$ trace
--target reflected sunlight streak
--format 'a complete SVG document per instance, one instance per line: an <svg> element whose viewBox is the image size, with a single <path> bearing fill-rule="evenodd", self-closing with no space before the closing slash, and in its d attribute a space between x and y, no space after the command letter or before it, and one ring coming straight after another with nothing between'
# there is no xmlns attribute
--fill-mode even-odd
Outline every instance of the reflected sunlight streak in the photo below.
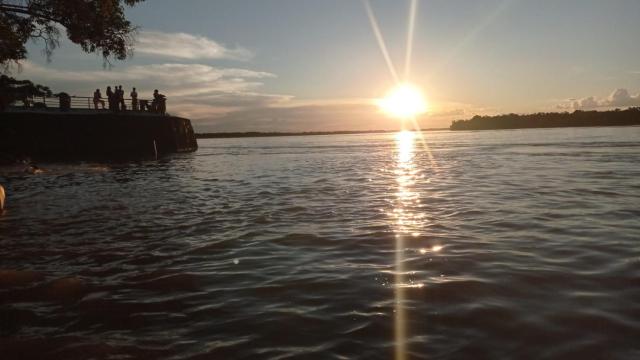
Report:
<svg viewBox="0 0 640 360"><path fill-rule="evenodd" d="M416 133L429 158L432 169L436 169L434 158L424 138L417 121L416 116L427 111L427 104L418 88L409 85L417 8L418 0L411 0L409 13L404 74L404 84L400 83L369 0L362 0L375 36L390 73L396 84L395 89L377 104L390 115L402 118L402 131L396 134L397 154L397 167L395 171L398 188L396 195L396 205L391 215L396 220L395 237L394 307L394 328L395 360L403 360L407 359L407 352L406 295L406 289L423 287L424 283L406 283L405 278L404 258L405 244L405 237L417 237L421 234L415 231L419 226L425 214L412 212L410 207L420 203L419 194L411 189L419 177L419 171L413 163ZM404 120L410 120L416 132L404 130ZM431 251L437 252L441 249L434 246Z"/></svg>
<svg viewBox="0 0 640 360"><path fill-rule="evenodd" d="M425 215L420 209L420 195L416 188L416 184L424 177L416 163L416 140L424 141L421 132L404 130L395 134L396 150L396 167L394 173L397 186L396 197L393 210L390 215L394 218L395 246L394 289L394 326L395 360L403 360L407 358L408 329L407 322L407 291L415 291L426 286L423 282L407 279L407 275L411 274L405 267L405 253L408 249L407 241L421 236ZM435 253L439 252L443 249L443 245L433 245L429 248L421 248L417 250L420 254Z"/></svg>
<svg viewBox="0 0 640 360"><path fill-rule="evenodd" d="M406 322L406 309L405 305L406 297L405 293L406 289L404 261L405 241L406 234L408 233L407 223L411 222L411 214L405 211L405 206L409 205L414 199L415 195L408 186L412 184L415 179L415 171L413 162L415 133L408 131L401 131L395 135L397 150L397 159L396 180L398 184L397 201L397 205L394 210L394 214L397 218L395 257L394 293L395 297L394 302L394 309L395 313L394 322L395 360L406 360L407 327Z"/></svg>
<svg viewBox="0 0 640 360"><path fill-rule="evenodd" d="M406 360L408 336L407 332L406 299L406 292L412 289L420 289L425 285L420 282L407 281L406 277L405 260L406 243L407 239L414 238L421 234L415 230L420 230L424 215L415 209L420 203L419 194L414 188L421 173L414 162L415 154L415 141L418 133L411 131L401 131L395 135L397 154L396 169L394 173L398 185L394 209L392 214L395 218L395 258L394 281L394 310L395 360Z"/></svg>

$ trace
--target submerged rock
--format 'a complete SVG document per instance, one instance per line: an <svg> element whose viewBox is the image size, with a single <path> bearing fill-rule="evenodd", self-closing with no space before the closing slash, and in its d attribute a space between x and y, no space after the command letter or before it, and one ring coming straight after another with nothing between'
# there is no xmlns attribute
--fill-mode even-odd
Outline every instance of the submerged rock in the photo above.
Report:
<svg viewBox="0 0 640 360"><path fill-rule="evenodd" d="M44 276L43 274L38 272L26 270L0 269L0 289L5 289L28 286L43 280Z"/></svg>

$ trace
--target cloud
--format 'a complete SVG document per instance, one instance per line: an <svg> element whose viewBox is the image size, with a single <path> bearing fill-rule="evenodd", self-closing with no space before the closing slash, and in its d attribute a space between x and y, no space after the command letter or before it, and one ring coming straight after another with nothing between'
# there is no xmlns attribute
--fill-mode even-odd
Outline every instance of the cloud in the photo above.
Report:
<svg viewBox="0 0 640 360"><path fill-rule="evenodd" d="M621 88L614 90L607 98L599 98L595 96L591 96L579 99L569 99L563 103L556 106L560 109L569 110L593 110L599 108L631 107L636 106L640 106L640 94L631 95L627 89Z"/></svg>
<svg viewBox="0 0 640 360"><path fill-rule="evenodd" d="M273 131L277 132L296 131L326 131L383 129L392 127L389 119L377 113L375 106L366 104L325 104L321 105L308 105L285 107L264 107L244 109L227 113L209 120L195 122L197 128L201 131L225 132L232 131Z"/></svg>
<svg viewBox="0 0 640 360"><path fill-rule="evenodd" d="M228 59L245 61L250 59L255 55L250 51L241 47L230 48L206 37L184 33L168 33L157 31L141 31L138 36L135 47L136 53L146 54L183 59Z"/></svg>
<svg viewBox="0 0 640 360"><path fill-rule="evenodd" d="M46 83L58 82L68 89L54 89L59 90L71 91L70 87L86 92L86 85L90 85L89 88L102 87L109 85L123 84L127 87L136 86L140 89L162 89L174 97L187 97L218 96L223 93L241 94L247 92L253 93L257 89L263 85L264 79L277 77L273 73L233 68L221 68L199 64L177 64L171 63L129 66L112 70L91 71L75 71L47 68L31 62L27 61L23 63L23 74L32 79Z"/></svg>
<svg viewBox="0 0 640 360"><path fill-rule="evenodd" d="M595 97L591 96L590 97L584 98L573 102L573 108L576 109L591 109L595 108L600 107L600 103Z"/></svg>
<svg viewBox="0 0 640 360"><path fill-rule="evenodd" d="M283 102L286 106L274 105L252 108L248 108L216 114L206 114L202 117L193 116L195 126L197 132L239 132L250 131L281 132L318 131L362 130L397 130L402 123L395 119L391 119L380 111L373 101L366 99L355 99L351 102L343 100L318 101L295 105L295 100ZM448 127L453 119L457 119L462 114L466 114L468 110L457 108L448 108L432 112L422 117L418 120L420 128L429 128Z"/></svg>
<svg viewBox="0 0 640 360"><path fill-rule="evenodd" d="M289 102L293 96L285 95L243 92L230 93L224 92L213 92L197 96L183 97L176 97L171 99L170 113L174 114L194 120L215 118L243 109L269 108L273 106L280 106Z"/></svg>
<svg viewBox="0 0 640 360"><path fill-rule="evenodd" d="M158 81L165 82L169 80L181 83L208 82L215 81L225 78L237 82L241 79L260 79L277 77L273 73L234 68L220 68L208 65L198 64L187 64L171 63L130 66L111 70L102 70L76 71L47 68L26 60L22 65L24 73L37 75L43 78L55 80L62 80L70 82L82 82L138 80Z"/></svg>
<svg viewBox="0 0 640 360"><path fill-rule="evenodd" d="M97 86L104 90L107 85L123 85L127 91L135 86L142 99L149 98L153 89L157 88L168 97L168 113L192 119L197 132L247 131L316 131L398 129L401 123L382 114L371 99L311 99L299 100L288 94L266 93L263 89L265 82L276 77L273 73L240 68L224 68L201 64L190 64L170 63L117 67L110 70L65 70L39 65L26 60L23 65L22 77L50 86L55 92L63 91L80 96L90 96ZM437 102L437 106L419 120L421 128L448 127L452 119L458 119L466 114L484 113L466 104Z"/></svg>
<svg viewBox="0 0 640 360"><path fill-rule="evenodd" d="M293 97L289 95L269 94L254 92L236 92L210 91L212 92L185 97L189 104L199 104L206 105L229 108L230 107L250 107L271 106L280 103L286 102L292 99Z"/></svg>
<svg viewBox="0 0 640 360"><path fill-rule="evenodd" d="M168 111L172 114L196 119L208 116L216 116L243 108L278 106L290 100L293 96L277 94L268 94L260 91L265 81L276 77L273 73L237 68L223 68L200 64L179 64L173 63L142 65L115 68L111 70L67 70L45 67L26 60L22 66L21 76L49 86L56 92L63 91L79 96L90 96L95 88L105 89L107 85L123 85L126 90L136 86L141 98L149 98L153 89L158 89L168 97Z"/></svg>
<svg viewBox="0 0 640 360"><path fill-rule="evenodd" d="M617 107L636 106L640 106L640 95L631 96L627 89L616 89L610 96L607 102L608 106Z"/></svg>

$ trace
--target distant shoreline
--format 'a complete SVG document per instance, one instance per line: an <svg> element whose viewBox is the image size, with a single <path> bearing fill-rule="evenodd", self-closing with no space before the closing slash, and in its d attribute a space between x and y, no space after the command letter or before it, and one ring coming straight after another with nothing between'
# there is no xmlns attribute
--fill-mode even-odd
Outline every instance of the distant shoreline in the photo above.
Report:
<svg viewBox="0 0 640 360"><path fill-rule="evenodd" d="M437 128L421 129L421 131L497 130L518 129L574 127L630 126L640 125L640 107L631 107L624 110L617 109L608 111L585 111L577 110L571 113L567 112L560 113L556 112L548 113L520 114L506 114L490 116L481 116L477 115L467 120L454 120L449 128ZM299 132L261 132L257 131L243 132L231 132L195 133L197 139L216 138L276 137L298 136L339 135L387 133L393 133L400 130L361 130L359 131L321 131Z"/></svg>
<svg viewBox="0 0 640 360"><path fill-rule="evenodd" d="M450 130L489 130L512 129L543 128L572 127L626 126L640 125L640 107L633 107L623 110L618 109L607 111L585 111L577 110L571 113L566 112L560 113L539 113L522 115L518 114L507 114L492 116L481 116L477 115L468 120L461 120L453 121Z"/></svg>
<svg viewBox="0 0 640 360"><path fill-rule="evenodd" d="M362 134L389 133L394 133L400 130L363 130L361 131L325 131L303 132L230 132L208 133L196 133L196 138L200 139L213 138L233 138L256 137L274 137L297 136L307 136L330 135L339 135ZM428 129L423 129L420 131L444 131L450 129L444 128L432 128Z"/></svg>

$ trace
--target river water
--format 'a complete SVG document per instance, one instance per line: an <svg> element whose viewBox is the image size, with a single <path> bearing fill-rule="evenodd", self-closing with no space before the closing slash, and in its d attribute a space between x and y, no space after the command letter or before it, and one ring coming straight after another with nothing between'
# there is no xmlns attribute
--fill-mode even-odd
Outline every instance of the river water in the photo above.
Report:
<svg viewBox="0 0 640 360"><path fill-rule="evenodd" d="M0 348L5 359L183 359L257 358L262 359L456 359L460 358L621 359L640 357L640 127L611 127L461 132L425 132L420 136L413 133L200 140L200 151L156 161L121 164L39 164L45 172L29 176L8 168L0 169L0 181L7 190L7 211L0 218Z"/></svg>

